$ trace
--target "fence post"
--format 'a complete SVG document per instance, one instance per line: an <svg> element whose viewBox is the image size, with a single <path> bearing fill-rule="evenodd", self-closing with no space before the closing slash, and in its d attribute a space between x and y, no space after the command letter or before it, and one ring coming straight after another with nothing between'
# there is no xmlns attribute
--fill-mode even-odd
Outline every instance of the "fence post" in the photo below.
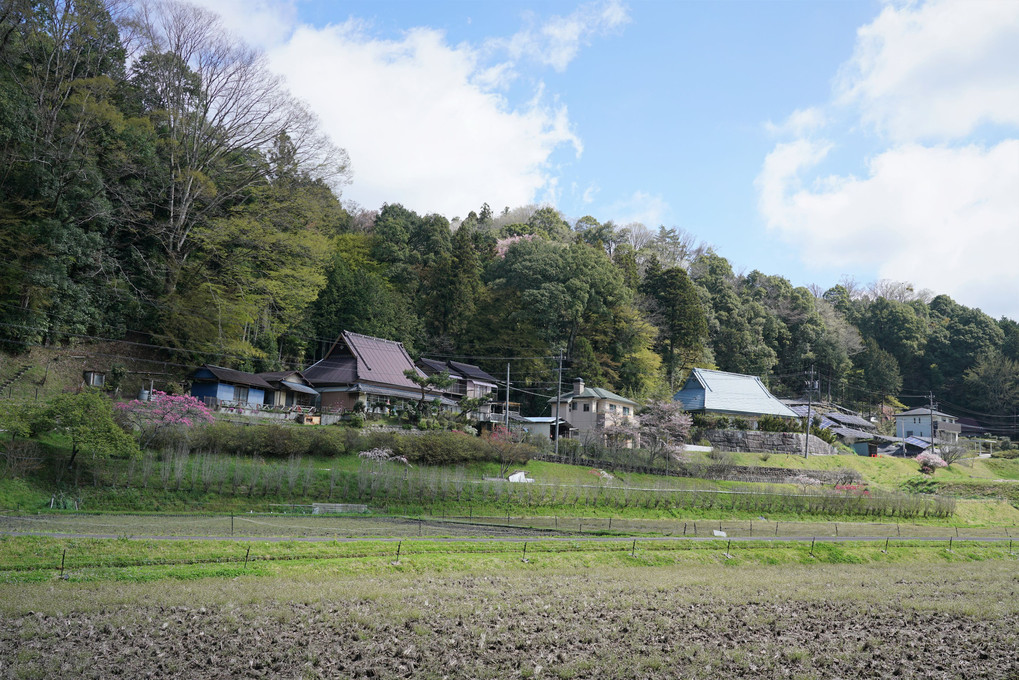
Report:
<svg viewBox="0 0 1019 680"><path fill-rule="evenodd" d="M526 555L527 545L527 541L525 541L523 551L523 561L526 562Z"/></svg>
<svg viewBox="0 0 1019 680"><path fill-rule="evenodd" d="M398 543L398 548L396 556L396 561L399 562L399 559L402 545L402 541L401 541L399 542Z"/></svg>
<svg viewBox="0 0 1019 680"><path fill-rule="evenodd" d="M612 523L612 519L613 518L609 517L608 522L608 529L611 530Z"/></svg>
<svg viewBox="0 0 1019 680"><path fill-rule="evenodd" d="M885 548L883 552L887 554L889 545L889 541L890 539L886 537L886 541Z"/></svg>
<svg viewBox="0 0 1019 680"><path fill-rule="evenodd" d="M729 557L730 555L731 539L729 539L728 543L727 541L726 556Z"/></svg>
<svg viewBox="0 0 1019 680"><path fill-rule="evenodd" d="M246 570L246 567L250 553L250 546L248 546L245 558L244 567Z"/></svg>
<svg viewBox="0 0 1019 680"><path fill-rule="evenodd" d="M810 556L814 558L814 550L815 538L812 538L812 541L810 551Z"/></svg>
<svg viewBox="0 0 1019 680"><path fill-rule="evenodd" d="M631 552L631 557L635 557L635 545L636 541L634 540L632 545Z"/></svg>
<svg viewBox="0 0 1019 680"><path fill-rule="evenodd" d="M836 521L834 524L835 532L835 536L838 537L839 535L838 528L838 524Z"/></svg>
<svg viewBox="0 0 1019 680"><path fill-rule="evenodd" d="M688 523L684 522L683 535L686 536L687 530L687 524Z"/></svg>
<svg viewBox="0 0 1019 680"><path fill-rule="evenodd" d="M66 553L66 547L63 551L62 556L60 570L60 574L61 578L63 578L64 572L64 568ZM1010 547L1011 549L1011 545L1010 543Z"/></svg>
<svg viewBox="0 0 1019 680"><path fill-rule="evenodd" d="M776 522L775 527L775 535L777 538L779 530L779 526L780 522Z"/></svg>
<svg viewBox="0 0 1019 680"><path fill-rule="evenodd" d="M952 537L950 537L949 549L950 553L952 550L953 542L954 538Z"/></svg>

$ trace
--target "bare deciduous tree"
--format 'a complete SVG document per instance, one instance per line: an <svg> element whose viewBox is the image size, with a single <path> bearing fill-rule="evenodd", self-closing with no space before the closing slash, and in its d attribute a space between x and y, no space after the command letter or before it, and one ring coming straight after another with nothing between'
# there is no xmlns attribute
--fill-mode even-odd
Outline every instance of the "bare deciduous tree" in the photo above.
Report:
<svg viewBox="0 0 1019 680"><path fill-rule="evenodd" d="M349 177L349 158L320 131L314 114L288 92L280 78L269 71L264 54L229 36L216 13L174 0L158 0L141 4L132 20L139 34L141 55L132 66L132 80L141 92L144 103L156 119L169 167L167 181L155 201L164 219L159 237L172 262L179 265L189 255L191 231L214 211L269 174L265 156L281 136L288 138L296 164L306 176L337 184Z"/></svg>

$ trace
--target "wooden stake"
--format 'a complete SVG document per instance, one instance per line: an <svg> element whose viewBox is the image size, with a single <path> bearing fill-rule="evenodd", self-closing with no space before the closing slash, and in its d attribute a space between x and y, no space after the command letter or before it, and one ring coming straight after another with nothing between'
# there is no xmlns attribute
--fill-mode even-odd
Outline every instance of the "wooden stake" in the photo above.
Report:
<svg viewBox="0 0 1019 680"><path fill-rule="evenodd" d="M250 553L250 546L248 546L245 558L244 567L246 570L246 567Z"/></svg>

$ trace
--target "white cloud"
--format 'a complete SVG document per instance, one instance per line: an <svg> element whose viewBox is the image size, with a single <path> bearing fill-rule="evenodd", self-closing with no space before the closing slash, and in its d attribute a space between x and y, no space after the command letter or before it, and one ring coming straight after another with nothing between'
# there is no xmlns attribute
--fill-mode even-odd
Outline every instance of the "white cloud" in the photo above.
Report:
<svg viewBox="0 0 1019 680"><path fill-rule="evenodd" d="M757 181L759 211L767 225L801 253L802 260L817 269L856 270L950 294L964 304L1019 318L1019 272L1010 261L1019 244L1019 2L939 0L925 3L887 4L875 20L859 29L853 56L839 71L830 101L821 106L795 111L780 125L765 124L768 131L793 137L793 141L778 144L765 159ZM887 144L867 157L865 176L856 177L843 170L821 170L852 159L861 138Z"/></svg>
<svg viewBox="0 0 1019 680"><path fill-rule="evenodd" d="M880 278L909 281L937 292L947 292L964 304L980 306L993 315L1005 314L1019 319L1019 302L1014 295L1019 286L1019 271L1014 266L1014 254L1019 250L1019 140L1010 139L991 147L932 148L910 143L881 153L870 161L866 178L843 176L823 178L806 189L799 183L802 174L825 157L828 147L804 141L778 146L767 158L758 181L761 211L771 228L779 231L789 242L802 246L804 259L818 268L876 267Z"/></svg>
<svg viewBox="0 0 1019 680"><path fill-rule="evenodd" d="M638 222L654 228L664 223L666 217L670 211L670 207L661 195L653 195L647 192L639 190L629 196L607 206L603 212L617 224L627 224Z"/></svg>
<svg viewBox="0 0 1019 680"><path fill-rule="evenodd" d="M783 135L804 136L824 126L826 119L824 112L819 107L810 107L805 109L798 109L788 116L786 120L779 124L775 124L770 121L765 123L765 128L770 134L778 136Z"/></svg>
<svg viewBox="0 0 1019 680"><path fill-rule="evenodd" d="M215 12L222 18L224 26L232 33L243 38L248 44L264 49L272 48L287 39L295 26L297 13L295 0L188 0L195 4Z"/></svg>
<svg viewBox="0 0 1019 680"><path fill-rule="evenodd" d="M943 0L921 4L887 5L873 22L860 28L854 55L841 71L837 85L839 104L859 106L861 120L897 141L939 140L963 137L983 123L1019 125L1019 2L1008 0Z"/></svg>
<svg viewBox="0 0 1019 680"><path fill-rule="evenodd" d="M482 46L450 45L442 32L426 28L412 28L394 41L373 37L370 26L353 18L342 24L317 27L297 24L296 0L196 0L199 4L220 14L231 32L268 51L272 68L285 77L292 92L309 103L333 141L349 151L354 179L343 195L373 209L385 202L399 202L419 212L439 212L448 216L461 215L487 201L493 205L522 205L538 201L557 201L561 192L550 158L558 148L572 148L579 157L583 146L571 123L567 107L545 93L541 81L534 85L530 101L519 104L508 101L505 88L519 77L517 60L525 59L562 70L590 40L628 22L627 9L617 0L582 5L567 17L556 16L507 38L489 40Z"/></svg>
<svg viewBox="0 0 1019 680"><path fill-rule="evenodd" d="M272 65L286 77L293 93L309 102L334 140L349 151L355 176L346 196L372 208L387 202L400 202L420 212L438 212L448 216L461 215L487 201L493 205L520 205L534 201L537 196L555 196L557 186L548 168L549 156L562 145L572 146L579 156L582 146L571 125L566 107L537 92L531 102L516 108L489 87L484 75L490 72L470 46L450 46L441 32L425 28L411 29L399 40L377 40L355 21L323 28L300 26L287 43L269 52Z"/></svg>
<svg viewBox="0 0 1019 680"><path fill-rule="evenodd" d="M514 59L527 58L549 66L560 72L573 60L582 46L589 44L592 37L606 34L628 23L630 19L626 6L618 0L605 0L582 5L568 16L553 16L539 26L530 26L507 39L492 39L487 46L491 49L506 49Z"/></svg>

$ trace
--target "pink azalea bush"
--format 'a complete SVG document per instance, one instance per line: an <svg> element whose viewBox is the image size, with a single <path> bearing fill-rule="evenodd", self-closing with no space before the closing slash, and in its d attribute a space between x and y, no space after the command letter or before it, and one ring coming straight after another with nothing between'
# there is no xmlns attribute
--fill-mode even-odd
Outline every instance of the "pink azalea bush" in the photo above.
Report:
<svg viewBox="0 0 1019 680"><path fill-rule="evenodd" d="M142 435L142 447L148 446L159 436L172 431L181 432L200 425L211 423L214 419L211 411L202 401L189 395L172 395L159 391L153 391L151 399L147 401L135 400L118 403L116 407L121 418Z"/></svg>
<svg viewBox="0 0 1019 680"><path fill-rule="evenodd" d="M947 463L938 455L930 452L925 451L916 456L915 460L920 466L920 471L925 474L933 474L939 468L946 467Z"/></svg>

